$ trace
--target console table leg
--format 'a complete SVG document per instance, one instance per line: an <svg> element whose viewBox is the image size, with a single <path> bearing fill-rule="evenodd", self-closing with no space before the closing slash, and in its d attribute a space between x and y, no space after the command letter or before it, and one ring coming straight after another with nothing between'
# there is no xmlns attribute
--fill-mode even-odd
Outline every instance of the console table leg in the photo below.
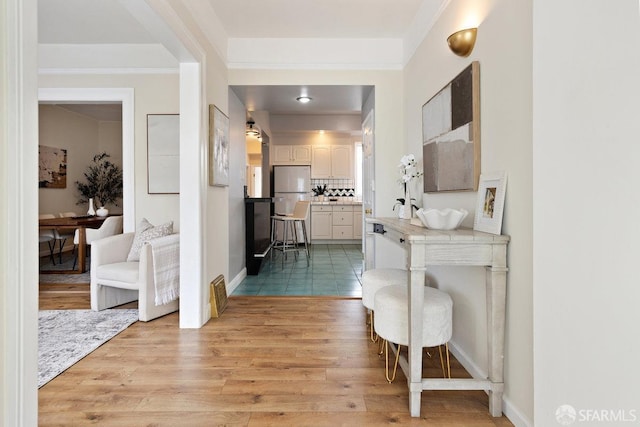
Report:
<svg viewBox="0 0 640 427"><path fill-rule="evenodd" d="M507 269L500 267L487 267L486 272L487 325L488 343L489 378L493 386L489 393L489 407L491 415L499 418L502 414L502 399L504 364L504 344L506 304L506 277Z"/></svg>

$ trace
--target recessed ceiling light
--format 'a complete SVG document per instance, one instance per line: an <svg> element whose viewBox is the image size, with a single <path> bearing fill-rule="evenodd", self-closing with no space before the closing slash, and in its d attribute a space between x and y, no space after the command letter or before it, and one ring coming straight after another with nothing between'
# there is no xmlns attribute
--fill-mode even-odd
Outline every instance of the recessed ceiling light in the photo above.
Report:
<svg viewBox="0 0 640 427"><path fill-rule="evenodd" d="M307 103L311 101L312 99L311 97L307 96L299 96L301 97L297 97L296 100L301 103Z"/></svg>

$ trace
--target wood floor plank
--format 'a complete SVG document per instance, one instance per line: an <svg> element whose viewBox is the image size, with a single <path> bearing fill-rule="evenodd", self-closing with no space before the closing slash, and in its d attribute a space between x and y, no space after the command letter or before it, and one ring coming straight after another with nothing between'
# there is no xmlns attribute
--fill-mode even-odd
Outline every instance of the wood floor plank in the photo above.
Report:
<svg viewBox="0 0 640 427"><path fill-rule="evenodd" d="M228 306L220 318L212 319L199 329L179 329L179 312L148 322L137 322L90 354L39 390L39 426L91 425L110 426L208 426L212 425L249 426L289 425L296 426L412 425L431 426L511 426L506 417L492 418L488 411L488 397L483 391L423 391L421 418L409 417L407 381L400 371L394 384L387 383L384 376L384 358L377 354L378 345L369 341L366 313L359 299L288 297L230 297ZM89 301L79 297L81 288L68 286L68 294L46 285L40 294L40 307L62 306L66 309L87 309ZM437 357L425 357L424 372L430 376L441 376L441 369ZM470 376L453 358L452 372L457 378Z"/></svg>

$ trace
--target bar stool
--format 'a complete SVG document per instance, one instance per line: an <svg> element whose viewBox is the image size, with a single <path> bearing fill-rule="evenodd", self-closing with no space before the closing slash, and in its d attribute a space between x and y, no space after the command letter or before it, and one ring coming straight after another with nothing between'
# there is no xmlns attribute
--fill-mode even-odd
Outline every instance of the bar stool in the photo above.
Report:
<svg viewBox="0 0 640 427"><path fill-rule="evenodd" d="M288 252L295 252L296 260L299 250L298 243L299 239L297 229L299 223L302 229L304 248L307 259L307 266L309 265L310 257L309 244L305 225L304 221L308 218L310 201L297 201L292 215L276 215L272 216L271 242L271 260L273 260L273 250L279 250L283 253L282 262L283 267ZM283 229L282 240L278 240L277 225L282 223Z"/></svg>
<svg viewBox="0 0 640 427"><path fill-rule="evenodd" d="M374 298L377 291L384 287L392 285L406 285L408 280L408 272L402 269L388 268L376 268L365 271L362 275L362 303L369 313L369 322L370 338L372 342L377 342L377 337L374 333L373 321L374 311Z"/></svg>
<svg viewBox="0 0 640 427"><path fill-rule="evenodd" d="M391 383L395 378L401 345L408 346L408 293L406 285L395 285L382 288L374 296L375 322L375 330L379 337L385 340L385 373L387 381ZM452 311L453 303L451 298L447 293L431 287L425 287L423 305L423 330L421 347L438 347L440 354L440 360L444 376L450 378L450 363L448 343L452 335ZM397 344L395 363L392 376L389 376L388 341ZM441 347L445 345L447 367L446 372Z"/></svg>

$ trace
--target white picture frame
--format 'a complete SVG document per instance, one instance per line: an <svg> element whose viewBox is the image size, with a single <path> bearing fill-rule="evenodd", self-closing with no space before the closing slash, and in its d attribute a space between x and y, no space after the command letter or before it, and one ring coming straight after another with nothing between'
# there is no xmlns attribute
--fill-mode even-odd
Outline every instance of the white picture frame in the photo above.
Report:
<svg viewBox="0 0 640 427"><path fill-rule="evenodd" d="M494 172L482 174L480 176L477 195L477 203L474 221L474 230L500 235L501 233L507 176L503 170L498 172Z"/></svg>

